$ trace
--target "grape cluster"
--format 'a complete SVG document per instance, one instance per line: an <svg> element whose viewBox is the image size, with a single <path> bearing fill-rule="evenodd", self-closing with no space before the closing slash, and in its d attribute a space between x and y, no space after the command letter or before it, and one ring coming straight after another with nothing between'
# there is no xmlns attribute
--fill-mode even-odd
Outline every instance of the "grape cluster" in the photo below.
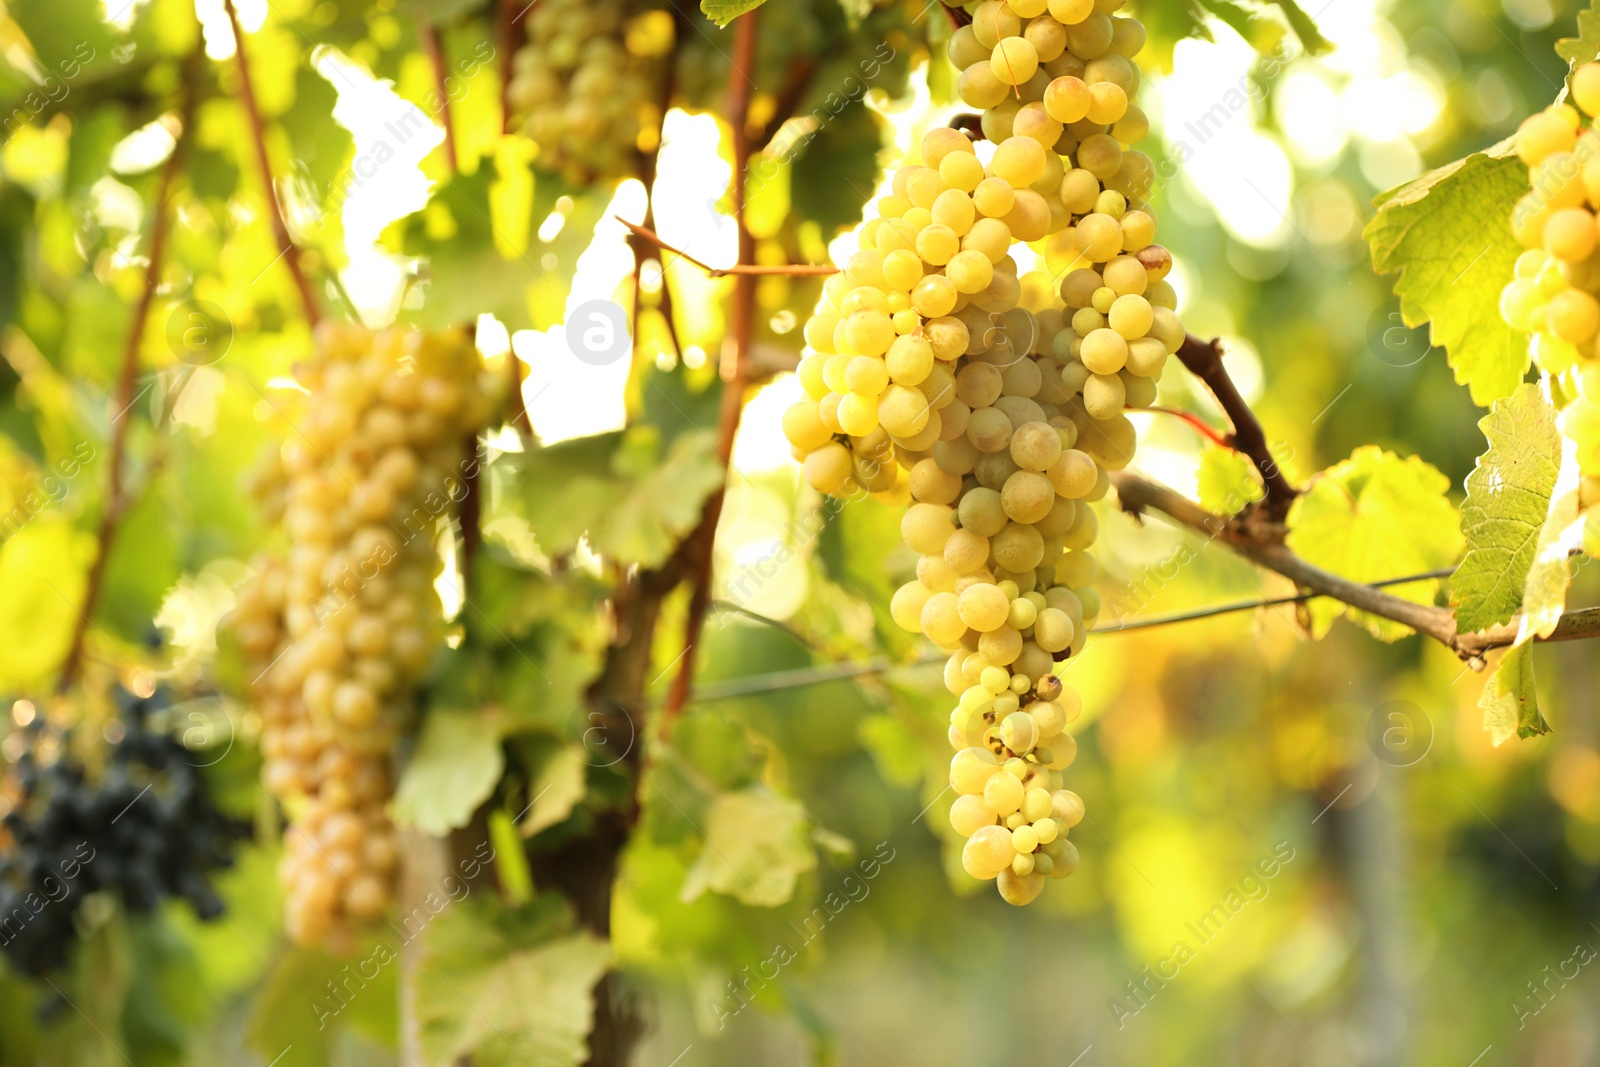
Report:
<svg viewBox="0 0 1600 1067"><path fill-rule="evenodd" d="M1532 335L1531 351L1541 367L1559 382L1558 396L1567 400L1559 418L1562 431L1574 442L1582 478L1581 501L1586 509L1600 502L1600 222L1600 134L1591 118L1600 114L1600 64L1590 63L1573 72L1572 97L1578 108L1561 102L1524 120L1515 139L1518 155L1529 168L1531 190L1518 203L1511 222L1515 238L1527 249L1516 262L1514 279L1503 289L1500 306L1503 319L1514 328ZM1590 544L1595 543L1600 512L1590 511ZM1592 120L1586 129L1579 109Z"/></svg>
<svg viewBox="0 0 1600 1067"><path fill-rule="evenodd" d="M672 51L675 29L671 13L660 9L645 9L630 0L539 0L524 17L529 44L516 52L508 95L517 126L538 145L537 167L562 173L574 184L629 175L636 170L639 153L651 149L658 142L661 119L656 88L663 74L663 57Z"/></svg>
<svg viewBox="0 0 1600 1067"><path fill-rule="evenodd" d="M433 584L442 567L434 536L463 494L466 464L477 462L466 446L488 419L491 387L465 334L432 335L393 329L377 333L326 322L318 330L318 358L296 371L308 394L280 453L282 524L289 545L285 557L264 557L238 599L231 630L251 667L250 696L261 716L265 787L287 803L293 821L280 874L286 890L286 928L297 943L339 946L348 941L352 924L378 917L388 907L399 851L385 807L392 793L391 756L409 702L443 638L442 609Z"/></svg>
<svg viewBox="0 0 1600 1067"><path fill-rule="evenodd" d="M92 731L55 728L27 700L8 705L26 719L4 746L8 762L0 766L0 867L0 952L23 973L43 974L64 965L74 944L77 912L88 895L101 890L115 895L132 912L147 912L168 897L187 900L203 920L218 917L224 906L208 881L213 871L232 866L235 842L248 834L248 824L225 815L216 808L194 755L161 722L169 700L163 691L144 698L117 690L118 717Z"/></svg>
<svg viewBox="0 0 1600 1067"><path fill-rule="evenodd" d="M1081 800L1061 784L1077 746L1065 727L1079 715L1079 698L1054 675L1055 664L1080 651L1100 604L1091 588L1097 520L1090 506L1109 491L1107 472L1127 466L1137 439L1124 409L1151 405L1165 361L1184 341L1166 250L1155 244L1151 160L1131 147L1149 128L1135 100L1140 74L1131 61L1146 36L1138 21L1114 14L1122 0L981 0L949 43L963 101L982 110L983 152L961 131L935 128L921 142L922 163L902 167L857 234L858 250L829 282L804 334L808 348L797 372L807 397L785 412L784 429L811 487L836 496L868 491L884 500L909 499L901 536L919 557L915 578L897 590L890 607L896 623L949 651L944 682L959 703L951 715L953 826L966 840L962 864L975 878L996 879L1003 899L1022 905L1037 897L1046 876L1065 877L1077 869L1077 851L1065 836L1084 814ZM1020 274L1013 243L1032 244L1050 270Z"/></svg>

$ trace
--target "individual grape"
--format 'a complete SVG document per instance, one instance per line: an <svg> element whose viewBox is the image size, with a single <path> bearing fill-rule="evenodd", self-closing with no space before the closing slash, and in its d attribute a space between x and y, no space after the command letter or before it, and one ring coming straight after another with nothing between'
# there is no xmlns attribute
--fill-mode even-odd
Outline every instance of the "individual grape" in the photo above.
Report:
<svg viewBox="0 0 1600 1067"><path fill-rule="evenodd" d="M1016 853L1011 844L1009 831L1000 826L990 825L979 828L969 837L963 850L962 861L964 870L973 877L983 879L993 879L1003 871L1008 871L1012 858Z"/></svg>
<svg viewBox="0 0 1600 1067"><path fill-rule="evenodd" d="M970 837L984 827L995 825L997 816L987 808L980 796L972 795L958 796L951 809L950 820L953 828L963 837Z"/></svg>

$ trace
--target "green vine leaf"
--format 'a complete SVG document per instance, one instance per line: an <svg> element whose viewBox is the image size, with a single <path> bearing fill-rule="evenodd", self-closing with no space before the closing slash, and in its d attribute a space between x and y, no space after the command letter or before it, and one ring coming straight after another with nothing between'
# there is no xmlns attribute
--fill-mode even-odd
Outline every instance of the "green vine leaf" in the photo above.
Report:
<svg viewBox="0 0 1600 1067"><path fill-rule="evenodd" d="M621 563L657 567L669 557L681 538L698 523L704 500L723 483L724 467L710 439L698 433L683 433L663 449L659 435L643 429L576 439L532 452L523 458L515 507L529 525L543 550L551 555L569 552L586 535L593 550Z"/></svg>
<svg viewBox="0 0 1600 1067"><path fill-rule="evenodd" d="M777 794L762 784L738 791L721 793L711 803L704 826L705 846L681 890L684 902L692 902L708 889L734 898L749 906L776 907L791 899L798 876L817 867L804 807L797 801Z"/></svg>
<svg viewBox="0 0 1600 1067"><path fill-rule="evenodd" d="M588 1058L586 1037L593 1025L593 988L611 962L611 951L607 942L586 931L566 932L571 923L550 919L539 901L529 908L510 914L470 901L447 906L427 928L423 961L417 979L416 1013L427 1063L455 1063L467 1055L479 1067L574 1067ZM525 915L531 913L535 919L531 929Z"/></svg>
<svg viewBox="0 0 1600 1067"><path fill-rule="evenodd" d="M1309 53L1313 55L1319 55L1333 50L1333 45L1318 29L1312 16L1309 16L1296 0L1271 0L1283 13L1292 30Z"/></svg>
<svg viewBox="0 0 1600 1067"><path fill-rule="evenodd" d="M1466 480L1467 496L1462 508L1462 523L1468 550L1451 582L1451 598L1461 632L1475 632L1510 621L1523 607L1523 585L1530 572L1560 470L1561 438L1555 422L1556 411L1536 384L1524 384L1511 397L1495 403L1491 412L1478 423L1489 445Z"/></svg>
<svg viewBox="0 0 1600 1067"><path fill-rule="evenodd" d="M1576 18L1578 33L1576 37L1559 39L1554 50L1574 67L1594 60L1600 56L1600 7L1591 1L1590 7L1577 13Z"/></svg>
<svg viewBox="0 0 1600 1067"><path fill-rule="evenodd" d="M401 775L394 804L396 822L439 837L468 824L478 806L490 796L504 769L499 712L486 710L475 714L439 709L428 714L417 749Z"/></svg>
<svg viewBox="0 0 1600 1067"><path fill-rule="evenodd" d="M1549 733L1551 728L1539 709L1535 679L1531 644L1521 644L1508 651L1497 670L1485 686L1478 704L1484 715L1484 725L1497 747L1514 735L1524 739Z"/></svg>
<svg viewBox="0 0 1600 1067"><path fill-rule="evenodd" d="M725 27L736 18L761 6L766 0L701 0L700 6L703 13L720 27Z"/></svg>
<svg viewBox="0 0 1600 1067"><path fill-rule="evenodd" d="M1202 453L1197 479L1198 503L1214 514L1231 516L1248 504L1262 498L1264 493L1252 462L1242 454L1229 448L1213 447Z"/></svg>
<svg viewBox="0 0 1600 1067"><path fill-rule="evenodd" d="M1572 555L1583 548L1585 529L1580 502L1580 475L1577 464L1576 447L1570 438L1563 437L1561 467L1550 498L1548 511L1540 528L1522 591L1523 619L1518 638L1519 644L1534 636L1545 637L1555 630L1565 610L1566 594L1573 575Z"/></svg>
<svg viewBox="0 0 1600 1067"><path fill-rule="evenodd" d="M586 780L584 750L578 746L557 743L546 746L538 758L537 769L533 772L529 786L533 798L518 828L522 837L529 837L566 819L586 793Z"/></svg>
<svg viewBox="0 0 1600 1067"><path fill-rule="evenodd" d="M1514 205L1528 187L1527 173L1508 140L1423 176L1376 199L1377 212L1364 230L1376 272L1400 274L1394 286L1404 323L1412 328L1429 322L1431 342L1445 348L1457 382L1469 387L1473 401L1483 407L1511 394L1523 380L1529 365L1528 339L1505 323L1499 314L1499 295L1521 250L1511 234L1509 222Z"/></svg>
<svg viewBox="0 0 1600 1067"><path fill-rule="evenodd" d="M1371 582L1440 569L1454 562L1462 548L1461 517L1447 496L1451 479L1416 456L1404 458L1374 446L1363 446L1315 480L1289 511L1287 545L1305 560L1356 582ZM1350 610L1350 617L1383 641L1398 640L1412 632L1402 624ZM1309 602L1313 634L1320 638L1347 607L1328 597ZM1436 578L1390 587L1391 594L1419 603L1432 603L1440 584Z"/></svg>

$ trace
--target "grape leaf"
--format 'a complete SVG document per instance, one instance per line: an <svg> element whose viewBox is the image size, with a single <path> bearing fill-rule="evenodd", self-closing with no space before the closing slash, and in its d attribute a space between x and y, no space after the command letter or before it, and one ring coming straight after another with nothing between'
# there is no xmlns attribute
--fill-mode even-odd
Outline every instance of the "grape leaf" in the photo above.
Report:
<svg viewBox="0 0 1600 1067"><path fill-rule="evenodd" d="M395 823L437 836L467 825L478 806L490 796L504 769L501 716L490 708L472 714L435 708L428 714L416 749L400 777L394 803Z"/></svg>
<svg viewBox="0 0 1600 1067"><path fill-rule="evenodd" d="M1281 10L1292 31L1310 54L1319 55L1332 50L1333 44L1319 32L1312 16L1308 15L1296 0L1269 0Z"/></svg>
<svg viewBox="0 0 1600 1067"><path fill-rule="evenodd" d="M512 916L498 920L490 910L467 901L443 912L427 927L422 964L417 977L416 1011L426 1063L453 1063L468 1055L477 1067L573 1067L587 1059L586 1037L593 1023L592 989L611 961L609 945L588 932L568 932L546 920L529 931Z"/></svg>
<svg viewBox="0 0 1600 1067"><path fill-rule="evenodd" d="M1535 636L1548 636L1557 626L1565 609L1566 593L1573 574L1572 555L1583 547L1585 526L1580 505L1580 480L1575 443L1568 437L1562 436L1561 466L1552 491L1548 510L1540 527L1522 592L1523 617L1517 639L1519 644Z"/></svg>
<svg viewBox="0 0 1600 1067"><path fill-rule="evenodd" d="M1451 480L1418 457L1403 458L1374 446L1362 446L1348 459L1327 470L1295 502L1288 517L1287 546L1311 563L1354 581L1371 582L1444 568L1456 560L1461 548L1460 516L1446 496ZM1382 640L1396 640L1412 632L1404 625L1351 610L1350 617ZM1328 597L1309 602L1314 636L1322 636L1346 607ZM1420 603L1432 603L1440 581L1429 579L1389 588L1391 594Z"/></svg>
<svg viewBox="0 0 1600 1067"><path fill-rule="evenodd" d="M1209 511L1221 515L1233 515L1249 503L1261 499L1264 493L1252 462L1244 455L1231 449L1217 447L1206 449L1201 458L1197 479L1198 502Z"/></svg>
<svg viewBox="0 0 1600 1067"><path fill-rule="evenodd" d="M1499 401L1479 423L1489 446L1466 481L1467 496L1462 508L1462 524L1468 550L1451 582L1451 598L1461 632L1475 632L1509 621L1522 607L1524 581L1529 573L1559 473L1561 439L1555 424L1555 410L1535 384L1524 384L1509 398Z"/></svg>
<svg viewBox="0 0 1600 1067"><path fill-rule="evenodd" d="M806 814L800 802L779 795L760 784L740 791L720 793L711 804L704 827L705 847L689 873L682 891L682 900L692 902L707 889L730 896L749 906L776 907L791 899L799 874L815 869L817 862L808 831Z"/></svg>
<svg viewBox="0 0 1600 1067"><path fill-rule="evenodd" d="M701 0L700 6L703 13L720 27L725 27L736 18L761 6L766 0Z"/></svg>
<svg viewBox="0 0 1600 1067"><path fill-rule="evenodd" d="M877 185L879 170L878 154L882 141L882 124L859 97L847 101L833 111L828 98L813 113L821 124L808 139L792 164L791 197L794 211L821 226L825 236L831 237L835 230L859 222L864 205Z"/></svg>
<svg viewBox="0 0 1600 1067"><path fill-rule="evenodd" d="M323 951L312 949L291 949L276 962L256 998L246 1026L246 1040L265 1062L273 1062L279 1067L320 1067L329 1063L335 1030L321 1025L313 1007L313 995L339 976L340 963Z"/></svg>
<svg viewBox="0 0 1600 1067"><path fill-rule="evenodd" d="M1573 67L1595 60L1600 54L1600 6L1592 2L1588 9L1578 11L1576 17L1578 36L1571 38L1561 38L1554 47L1557 54L1571 63Z"/></svg>
<svg viewBox="0 0 1600 1067"><path fill-rule="evenodd" d="M1504 322L1498 311L1500 290L1511 277L1520 248L1510 233L1510 217L1516 201L1528 189L1527 170L1515 156L1509 140L1427 174L1374 200L1378 211L1364 230L1377 273L1399 273L1394 286L1405 325L1415 327L1429 321L1431 342L1445 348L1457 382L1468 386L1475 403L1484 406L1510 395L1522 381L1529 364L1527 339Z"/></svg>
<svg viewBox="0 0 1600 1067"><path fill-rule="evenodd" d="M586 792L585 762L583 748L556 743L546 746L532 775L530 786L533 799L518 828L522 836L529 837L566 819Z"/></svg>
<svg viewBox="0 0 1600 1067"><path fill-rule="evenodd" d="M78 606L82 602L86 580L85 566L95 550L92 535L75 530L70 522L46 512L17 529L9 515L0 532L11 535L0 546L0 587L7 592L0 604L0 687L13 691L40 688L62 660L68 647Z"/></svg>
<svg viewBox="0 0 1600 1067"><path fill-rule="evenodd" d="M579 438L535 451L522 458L514 505L547 554L568 553L586 535L595 550L620 562L655 567L666 561L683 535L697 524L705 498L722 483L725 471L710 439L699 433L682 433L662 454L658 435L644 429Z"/></svg>
<svg viewBox="0 0 1600 1067"><path fill-rule="evenodd" d="M1485 685L1479 703L1484 715L1484 724L1497 748L1513 735L1524 739L1550 732L1550 727L1540 711L1538 704L1531 645L1523 644L1510 649L1505 655L1495 673Z"/></svg>

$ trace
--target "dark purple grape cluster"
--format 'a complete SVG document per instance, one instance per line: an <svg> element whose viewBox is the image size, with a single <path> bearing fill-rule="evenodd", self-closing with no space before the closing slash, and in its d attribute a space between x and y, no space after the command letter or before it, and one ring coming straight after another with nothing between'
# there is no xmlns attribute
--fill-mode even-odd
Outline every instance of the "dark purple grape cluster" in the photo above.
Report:
<svg viewBox="0 0 1600 1067"><path fill-rule="evenodd" d="M112 893L130 912L148 912L167 896L187 900L202 920L218 917L224 906L209 881L212 871L232 866L235 843L249 833L249 824L218 810L193 753L163 727L170 699L163 690L144 698L120 689L116 695L119 717L97 742L108 747L103 759L84 760L72 731L48 725L43 714L17 729L24 743L7 746L14 758L0 767L0 794L10 807L0 824L0 951L19 972L40 975L66 963L75 940L77 911L92 892Z"/></svg>

